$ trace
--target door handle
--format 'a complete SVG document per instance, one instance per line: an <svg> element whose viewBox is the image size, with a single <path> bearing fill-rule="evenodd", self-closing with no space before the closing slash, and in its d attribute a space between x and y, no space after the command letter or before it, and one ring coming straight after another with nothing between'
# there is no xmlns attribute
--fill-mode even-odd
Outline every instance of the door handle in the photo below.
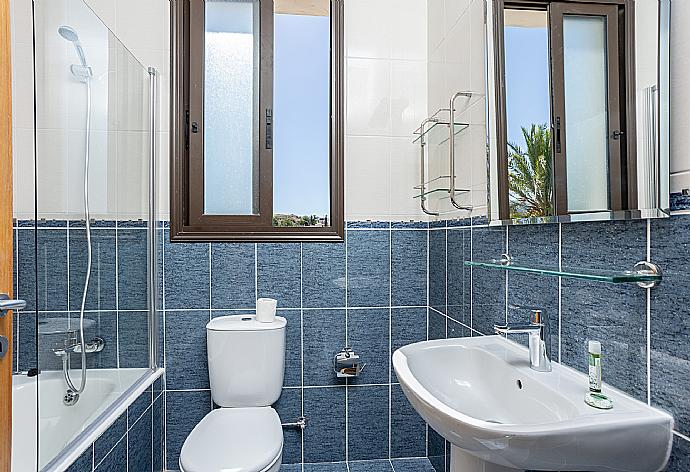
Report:
<svg viewBox="0 0 690 472"><path fill-rule="evenodd" d="M0 336L0 359L4 358L5 356L9 350L9 343L8 338L4 336Z"/></svg>
<svg viewBox="0 0 690 472"><path fill-rule="evenodd" d="M24 309L26 306L26 301L19 299L10 299L7 294L0 294L0 318L6 315L7 311L11 310L15 310Z"/></svg>

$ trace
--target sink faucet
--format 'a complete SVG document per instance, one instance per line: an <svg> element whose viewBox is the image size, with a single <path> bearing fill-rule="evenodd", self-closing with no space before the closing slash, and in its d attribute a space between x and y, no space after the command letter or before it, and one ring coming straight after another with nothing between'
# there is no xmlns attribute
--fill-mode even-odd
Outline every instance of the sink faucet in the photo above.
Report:
<svg viewBox="0 0 690 472"><path fill-rule="evenodd" d="M531 319L529 323L510 323L503 325L494 325L494 329L497 334L528 334L529 344L530 367L534 370L541 372L550 372L552 369L546 342L549 338L548 324L544 322L541 310L532 310L531 315Z"/></svg>

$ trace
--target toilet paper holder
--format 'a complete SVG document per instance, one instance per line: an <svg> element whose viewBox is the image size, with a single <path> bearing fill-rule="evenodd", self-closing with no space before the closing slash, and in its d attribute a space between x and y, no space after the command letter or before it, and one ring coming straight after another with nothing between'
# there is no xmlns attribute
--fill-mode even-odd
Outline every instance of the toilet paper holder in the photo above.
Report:
<svg viewBox="0 0 690 472"><path fill-rule="evenodd" d="M343 378L358 377L364 369L367 364L362 362L360 356L355 353L353 349L349 347L346 347L335 355L333 362L334 370L338 378Z"/></svg>

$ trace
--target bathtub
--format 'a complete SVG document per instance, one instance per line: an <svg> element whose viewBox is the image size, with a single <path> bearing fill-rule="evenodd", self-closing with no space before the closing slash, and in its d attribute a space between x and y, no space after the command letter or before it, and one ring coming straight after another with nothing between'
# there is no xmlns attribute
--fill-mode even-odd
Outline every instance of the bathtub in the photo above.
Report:
<svg viewBox="0 0 690 472"><path fill-rule="evenodd" d="M86 389L75 406L64 406L65 383L61 371L49 371L34 377L23 375L13 375L13 405L12 432L13 439L12 472L34 472L38 470L62 470L76 459L109 426L124 412L129 404L161 375L161 369L156 371L146 368L130 369L94 369L88 371ZM79 386L81 370L75 370L72 374L73 382ZM35 432L38 424L38 440ZM39 400L37 409L37 395Z"/></svg>

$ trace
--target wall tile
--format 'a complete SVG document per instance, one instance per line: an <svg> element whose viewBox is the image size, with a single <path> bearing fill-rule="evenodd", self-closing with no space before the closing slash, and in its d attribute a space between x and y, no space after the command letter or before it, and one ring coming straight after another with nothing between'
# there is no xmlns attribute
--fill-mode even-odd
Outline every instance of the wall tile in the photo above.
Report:
<svg viewBox="0 0 690 472"><path fill-rule="evenodd" d="M93 449L90 447L79 456L75 461L65 472L88 472L92 471Z"/></svg>
<svg viewBox="0 0 690 472"><path fill-rule="evenodd" d="M301 256L300 244L286 244L262 244L258 246L258 296L278 299L278 307L287 308L301 308L301 302L300 294L301 282L300 266Z"/></svg>
<svg viewBox="0 0 690 472"><path fill-rule="evenodd" d="M141 417L152 404L152 387L150 386L135 399L127 408L127 426L129 430Z"/></svg>
<svg viewBox="0 0 690 472"><path fill-rule="evenodd" d="M295 422L298 418L302 416L302 390L299 388L284 388L278 401L274 406L280 417L282 423ZM299 428L283 429L283 437L284 441L283 452L283 464L301 463L302 457L302 432Z"/></svg>
<svg viewBox="0 0 690 472"><path fill-rule="evenodd" d="M393 306L426 306L427 302L427 247L428 231L391 231L391 238L391 294Z"/></svg>
<svg viewBox="0 0 690 472"><path fill-rule="evenodd" d="M391 460L395 472L434 472L435 470L431 464L428 459L412 458L414 459L395 459Z"/></svg>
<svg viewBox="0 0 690 472"><path fill-rule="evenodd" d="M390 337L390 309L347 309L347 317L348 345L359 354L367 365L360 377L350 379L350 384L381 384L389 382L390 351L389 341Z"/></svg>
<svg viewBox="0 0 690 472"><path fill-rule="evenodd" d="M304 243L302 251L303 306L311 308L345 307L345 244Z"/></svg>
<svg viewBox="0 0 690 472"><path fill-rule="evenodd" d="M120 441L100 463L96 465L95 470L99 472L121 472L127 469L127 440L125 436Z"/></svg>
<svg viewBox="0 0 690 472"><path fill-rule="evenodd" d="M347 294L348 306L355 307L366 307L389 306L390 298L389 294L390 268L390 231L374 231L358 230L347 232L347 262L348 266L347 277Z"/></svg>
<svg viewBox="0 0 690 472"><path fill-rule="evenodd" d="M137 422L128 432L128 471L147 471L152 470L153 465L152 446L152 421L153 417L151 408L149 408Z"/></svg>
<svg viewBox="0 0 690 472"><path fill-rule="evenodd" d="M447 290L448 316L469 326L471 323L471 268L463 266L465 261L471 260L471 233L469 229L449 229L447 232Z"/></svg>
<svg viewBox="0 0 690 472"><path fill-rule="evenodd" d="M447 338L453 338L468 337L472 335L471 331L469 327L450 318L447 321Z"/></svg>
<svg viewBox="0 0 690 472"><path fill-rule="evenodd" d="M333 359L336 353L345 347L346 341L345 327L346 319L345 310L305 310L303 314L304 332L304 386L316 386L335 385L344 383L344 379L338 379L333 371Z"/></svg>
<svg viewBox="0 0 690 472"><path fill-rule="evenodd" d="M85 312L84 320L90 320L94 321L93 328L85 330L85 336L87 342L98 336L105 341L105 348L99 353L95 353L87 355L87 364L88 368L116 368L118 365L118 328L118 315L116 311ZM70 315L71 320L78 326L79 320L79 313L72 312ZM78 360L81 356L75 356ZM143 367L149 365L147 364L140 366ZM128 355L123 352L123 356ZM81 366L80 361L77 365Z"/></svg>
<svg viewBox="0 0 690 472"><path fill-rule="evenodd" d="M435 230L429 232L429 305L446 314L446 230Z"/></svg>
<svg viewBox="0 0 690 472"><path fill-rule="evenodd" d="M356 461L349 461L348 463L349 472L394 472L391 464L390 460L386 459L380 460Z"/></svg>
<svg viewBox="0 0 690 472"><path fill-rule="evenodd" d="M20 372L25 372L32 368L37 368L37 356L36 329L37 317L35 312L21 311L18 316L18 362L17 367Z"/></svg>
<svg viewBox="0 0 690 472"><path fill-rule="evenodd" d="M66 229L44 229L36 231L31 229L23 229L18 231L18 295L27 301L27 310L35 310L37 306L42 310L60 311L66 310L68 305L67 256L67 234ZM36 299L36 286L37 282L36 273L38 273L38 305ZM36 246L35 237L39 246Z"/></svg>
<svg viewBox="0 0 690 472"><path fill-rule="evenodd" d="M286 340L285 363L284 386L302 386L302 343L301 314L301 310L279 310L278 315L286 318L287 322L286 333Z"/></svg>
<svg viewBox="0 0 690 472"><path fill-rule="evenodd" d="M173 390L194 389L209 389L206 335L206 326L211 318L208 310L200 310L198 311L166 311L166 332L165 355L166 380L168 388Z"/></svg>
<svg viewBox="0 0 690 472"><path fill-rule="evenodd" d="M117 308L116 287L115 279L116 275L116 233L114 229L94 229L92 233L92 257L91 272L86 301L86 309L92 310L103 309L113 310ZM81 306L88 261L86 234L85 230L70 228L69 233L69 305L71 310L79 310Z"/></svg>
<svg viewBox="0 0 690 472"><path fill-rule="evenodd" d="M148 313L136 311L122 311L118 313L118 332L120 356L120 368L131 367L148 367L149 363L148 340Z"/></svg>
<svg viewBox="0 0 690 472"><path fill-rule="evenodd" d="M348 454L349 460L364 460L388 457L389 451L389 386L363 386L359 387L348 388L347 402L348 406L348 430L352 433L349 435Z"/></svg>
<svg viewBox="0 0 690 472"><path fill-rule="evenodd" d="M428 340L446 339L446 317L443 315L429 308L428 315Z"/></svg>
<svg viewBox="0 0 690 472"><path fill-rule="evenodd" d="M605 367L603 380L646 402L646 292L635 285L620 286L574 280L562 279L561 362L587 373L586 356L586 341L592 339L601 340ZM596 268L608 268L629 269L637 262L646 258L646 221L630 222L611 222L562 225L562 262L564 266L582 266Z"/></svg>
<svg viewBox="0 0 690 472"><path fill-rule="evenodd" d="M445 472L446 468L446 446L444 438L431 428L429 426L428 431L428 458L436 472Z"/></svg>
<svg viewBox="0 0 690 472"><path fill-rule="evenodd" d="M348 468L346 462L338 462L336 463L331 463L309 464L304 464L303 468L303 472L348 472Z"/></svg>
<svg viewBox="0 0 690 472"><path fill-rule="evenodd" d="M506 303L505 299L506 289L505 284L506 274L500 271L477 268L473 268L471 272L472 276L472 328L485 335L493 334L493 325L497 322L503 322L505 318ZM485 227L472 230L472 259L476 261L481 260L498 259L505 250L505 228L499 227Z"/></svg>
<svg viewBox="0 0 690 472"><path fill-rule="evenodd" d="M345 450L346 446L345 437L345 404L346 400L345 387L331 387L329 388L312 388L304 389L304 415L310 419L309 427L304 430L304 462L335 462L345 460Z"/></svg>
<svg viewBox="0 0 690 472"><path fill-rule="evenodd" d="M674 436L673 448L669 462L665 471L672 472L686 472L690 471L690 442L676 436Z"/></svg>
<svg viewBox="0 0 690 472"><path fill-rule="evenodd" d="M211 308L233 309L242 308L254 308L256 300L255 253L256 244L226 243L212 243L211 248Z"/></svg>
<svg viewBox="0 0 690 472"><path fill-rule="evenodd" d="M147 263L146 259L147 253L147 231L140 229L118 229L117 236L117 245L118 253L117 257L118 271L118 308L122 310L147 310ZM160 260L158 269L162 270L162 265Z"/></svg>
<svg viewBox="0 0 690 472"><path fill-rule="evenodd" d="M165 279L165 309L199 309L210 308L210 279L209 245L196 243L171 243L169 239L169 230L165 229L164 275Z"/></svg>
<svg viewBox="0 0 690 472"><path fill-rule="evenodd" d="M166 391L165 395L166 403L166 469L175 470L179 468L179 455L184 442L193 429L211 409L211 396L210 391Z"/></svg>
<svg viewBox="0 0 690 472"><path fill-rule="evenodd" d="M162 472L164 469L164 465L165 425L165 421L164 396L162 395L155 400L153 407L153 472Z"/></svg>
<svg viewBox="0 0 690 472"><path fill-rule="evenodd" d="M391 311L391 356L398 349L408 344L427 340L427 308L393 308ZM397 377L391 365L391 370L392 382L397 382Z"/></svg>
<svg viewBox="0 0 690 472"><path fill-rule="evenodd" d="M559 281L558 277L550 277L512 272L507 274L508 278L508 322L527 322L530 318L531 310L541 310L548 323L550 335L549 351L551 360L558 360L558 326L559 314L558 291ZM509 253L516 261L546 267L558 267L559 261L559 224L549 225L528 225L508 227L508 243ZM527 345L528 341L527 336L512 336L514 341Z"/></svg>
<svg viewBox="0 0 690 472"><path fill-rule="evenodd" d="M399 385L391 385L391 457L403 458L404 457L420 457L426 455L426 425L424 421L414 409L408 401Z"/></svg>
<svg viewBox="0 0 690 472"><path fill-rule="evenodd" d="M688 349L690 342L690 259L690 216L681 215L665 220L653 220L651 230L651 251L652 261L658 264L663 269L664 281L658 286L651 290L651 400L653 404L661 407L672 413L676 421L675 429L684 434L690 435L690 399L687 394L690 387L690 356Z"/></svg>

